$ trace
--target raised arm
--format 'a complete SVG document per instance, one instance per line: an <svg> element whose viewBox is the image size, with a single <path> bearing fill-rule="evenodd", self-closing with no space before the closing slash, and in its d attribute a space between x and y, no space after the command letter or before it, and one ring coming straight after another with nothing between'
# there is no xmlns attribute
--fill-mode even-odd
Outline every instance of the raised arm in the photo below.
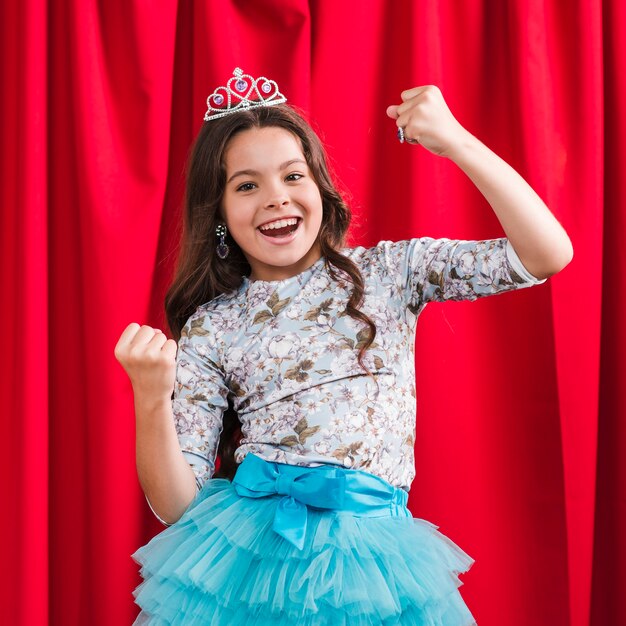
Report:
<svg viewBox="0 0 626 626"><path fill-rule="evenodd" d="M389 106L386 113L403 129L406 142L420 145L437 155L449 158L459 166L474 183L492 207L516 253L526 269L538 279L547 278L564 268L573 258L573 248L568 235L538 195L516 171L463 127L453 116L444 100L440 90L435 86L429 85L414 88L401 93L402 104Z"/></svg>
<svg viewBox="0 0 626 626"><path fill-rule="evenodd" d="M148 326L132 323L123 332L115 348L115 355L128 374L133 387L136 419L136 462L139 481L152 510L163 523L171 524L177 521L187 509L197 492L195 476L180 447L174 422L171 398L175 380L176 358L176 342L168 339L164 334Z"/></svg>

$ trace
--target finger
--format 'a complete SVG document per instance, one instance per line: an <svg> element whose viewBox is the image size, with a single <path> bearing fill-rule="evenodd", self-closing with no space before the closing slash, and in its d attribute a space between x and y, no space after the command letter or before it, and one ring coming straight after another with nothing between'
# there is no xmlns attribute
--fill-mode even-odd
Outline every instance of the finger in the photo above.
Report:
<svg viewBox="0 0 626 626"><path fill-rule="evenodd" d="M136 322L131 323L125 328L120 337L117 344L119 346L126 345L130 343L139 329L140 329L140 325Z"/></svg>
<svg viewBox="0 0 626 626"><path fill-rule="evenodd" d="M142 353L145 357L153 359L160 359L164 355L163 351L163 347L168 340L164 333L155 333L154 337L148 342L145 346L141 347Z"/></svg>
<svg viewBox="0 0 626 626"><path fill-rule="evenodd" d="M406 113L412 111L420 111L423 105L423 99L416 97L408 100L399 105L397 111L398 116L401 116Z"/></svg>
<svg viewBox="0 0 626 626"><path fill-rule="evenodd" d="M404 102L413 98L414 98L430 88L431 88L431 85L420 86L416 87L406 90L401 93L401 97Z"/></svg>
<svg viewBox="0 0 626 626"><path fill-rule="evenodd" d="M142 325L136 333L130 342L131 345L144 344L148 343L154 336L156 334L160 334L160 331L157 333L153 327L146 325Z"/></svg>
<svg viewBox="0 0 626 626"><path fill-rule="evenodd" d="M121 338L126 338L134 336L135 333L139 330L140 326L137 322L132 322L126 327L122 333Z"/></svg>
<svg viewBox="0 0 626 626"><path fill-rule="evenodd" d="M419 134L416 134L416 131L413 125L410 125L410 115L406 114L397 117L396 123L399 128L403 128L404 136L405 141L412 144L419 143Z"/></svg>
<svg viewBox="0 0 626 626"><path fill-rule="evenodd" d="M168 339L162 347L161 350L164 353L170 358L175 359L177 351L177 342L172 339Z"/></svg>
<svg viewBox="0 0 626 626"><path fill-rule="evenodd" d="M394 119L397 118L398 114L397 112L398 106L399 105L391 105L386 108L386 113L390 118Z"/></svg>
<svg viewBox="0 0 626 626"><path fill-rule="evenodd" d="M126 351L131 341L139 328L139 324L133 322L126 327L122 333L116 344L114 348L114 352L115 358L119 360Z"/></svg>
<svg viewBox="0 0 626 626"><path fill-rule="evenodd" d="M411 116L407 113L405 112L404 114L400 114L396 120L396 124L400 129L400 127L406 130L406 128L411 120Z"/></svg>
<svg viewBox="0 0 626 626"><path fill-rule="evenodd" d="M148 343L148 348L153 348L158 351L161 350L162 346L166 343L167 339L166 335L160 331L156 331L153 336Z"/></svg>
<svg viewBox="0 0 626 626"><path fill-rule="evenodd" d="M408 112L416 109L416 104L414 100L410 100L405 102L397 107L397 118L402 116Z"/></svg>

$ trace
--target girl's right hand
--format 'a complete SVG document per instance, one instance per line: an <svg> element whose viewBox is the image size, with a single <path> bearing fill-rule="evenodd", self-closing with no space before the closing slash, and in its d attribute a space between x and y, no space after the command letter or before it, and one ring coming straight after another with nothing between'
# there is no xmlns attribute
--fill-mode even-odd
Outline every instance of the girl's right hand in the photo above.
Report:
<svg viewBox="0 0 626 626"><path fill-rule="evenodd" d="M139 395L156 400L165 400L169 402L175 385L177 343L173 340L169 339L159 330L146 325L141 326L136 323L131 323L123 332L115 347L115 356L127 373L131 381L135 395Z"/></svg>

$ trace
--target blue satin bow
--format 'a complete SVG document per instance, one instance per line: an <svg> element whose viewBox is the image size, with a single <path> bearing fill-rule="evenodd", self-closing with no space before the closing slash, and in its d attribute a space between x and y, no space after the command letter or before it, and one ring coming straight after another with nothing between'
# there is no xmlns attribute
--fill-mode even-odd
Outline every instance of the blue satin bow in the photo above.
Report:
<svg viewBox="0 0 626 626"><path fill-rule="evenodd" d="M302 550L304 546L308 513L307 505L325 509L341 509L345 499L345 476L334 470L318 472L312 471L317 468L312 468L267 462L253 454L248 454L239 467L232 482L238 495L255 498L260 498L275 494L285 496L280 500L273 522L273 530Z"/></svg>
<svg viewBox="0 0 626 626"><path fill-rule="evenodd" d="M299 549L303 549L307 526L308 512L307 506L323 509L345 510L361 516L411 516L406 506L408 495L406 491L394 487L381 478L363 471L345 469L339 466L327 465L316 467L305 467L266 461L249 452L238 468L232 483L237 495L254 498L260 498L277 494L284 496L279 502L273 522L272 529Z"/></svg>

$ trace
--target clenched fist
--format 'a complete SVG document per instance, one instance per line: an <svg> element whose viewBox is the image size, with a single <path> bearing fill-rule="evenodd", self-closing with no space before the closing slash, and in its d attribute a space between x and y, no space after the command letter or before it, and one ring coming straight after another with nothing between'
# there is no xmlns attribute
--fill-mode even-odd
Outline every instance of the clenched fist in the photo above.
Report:
<svg viewBox="0 0 626 626"><path fill-rule="evenodd" d="M115 356L124 368L130 379L136 396L148 397L154 400L163 399L169 400L173 391L175 382L177 344L173 339L168 340L164 333L147 325L140 326L136 323L131 323L123 332L115 348Z"/></svg>
<svg viewBox="0 0 626 626"><path fill-rule="evenodd" d="M449 156L450 151L462 141L469 134L453 115L447 105L439 88L433 85L425 85L401 92L402 105L392 105L387 108L387 115L396 120L396 125L404 130L405 139L409 143L418 143L430 151L440 156Z"/></svg>

